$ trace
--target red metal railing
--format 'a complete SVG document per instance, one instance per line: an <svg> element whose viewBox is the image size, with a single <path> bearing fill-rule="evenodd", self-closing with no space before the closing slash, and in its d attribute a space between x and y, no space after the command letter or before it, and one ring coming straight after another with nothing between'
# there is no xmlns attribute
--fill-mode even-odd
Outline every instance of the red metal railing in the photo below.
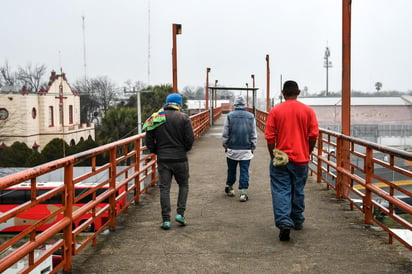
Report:
<svg viewBox="0 0 412 274"><path fill-rule="evenodd" d="M31 182L31 200L11 210L0 215L0 223L6 222L27 210L57 195L63 197L61 207L50 216L37 220L31 226L0 245L0 252L13 247L9 254L0 259L0 272L2 272L26 256L28 256L28 265L22 272L27 274L58 249L62 255L62 261L51 271L54 273L61 269L68 272L71 268L72 257L82 250L89 243L95 244L96 236L107 228L114 230L116 226L116 216L127 210L128 206L139 201L139 197L150 185L154 185L157 179L155 154L144 154L147 148L141 144L145 134L141 134L77 154L57 160L4 177L0 179L0 190L27 181ZM37 177L56 170L61 170L64 175L64 185L38 196ZM93 200L78 208L74 208L73 204L82 197L75 197L74 187L77 183L92 178L99 182L87 195L93 195ZM90 169L76 178L72 175L74 167L86 161L91 162ZM103 214L109 217L95 232L79 235L95 222L100 221ZM38 232L35 229L59 214L63 214L63 217L46 230ZM35 258L34 253L40 246L54 241L51 247L39 257ZM93 212L88 220L77 227L72 225L82 216L89 212ZM109 185L108 190L99 195L95 191L104 185ZM108 199L109 203L103 208L96 206ZM118 201L127 201L119 211ZM101 165L97 166L101 159L106 159ZM105 171L109 176L102 176Z"/></svg>
<svg viewBox="0 0 412 274"><path fill-rule="evenodd" d="M258 128L263 132L264 132L266 125L266 121L268 114L267 112L261 111L257 109L256 110L256 124L257 128Z"/></svg>
<svg viewBox="0 0 412 274"><path fill-rule="evenodd" d="M218 107L217 107L213 109L213 119L214 121L218 119L221 116L222 112L222 106Z"/></svg>
<svg viewBox="0 0 412 274"><path fill-rule="evenodd" d="M209 128L210 124L210 110L207 110L200 113L191 116L192 125L195 137L195 139L197 139Z"/></svg>
<svg viewBox="0 0 412 274"><path fill-rule="evenodd" d="M327 130L321 129L317 144L316 153L312 154L311 170L317 177L317 181L325 183L327 187L335 190L337 198L347 199L350 203L351 209L356 208L364 213L364 223L369 225L373 222L389 233L389 243L395 238L411 250L412 246L393 229L401 228L411 231L412 211L412 193L407 187L412 184L412 153L380 145L360 139L348 136ZM344 162L348 163L349 168L344 168Z"/></svg>
<svg viewBox="0 0 412 274"><path fill-rule="evenodd" d="M23 182L29 182L31 186L31 200L11 210L0 214L0 224L11 220L23 212L57 195L63 196L61 207L43 219L36 221L23 231L0 243L0 273L27 257L28 265L20 272L29 273L58 250L62 254L60 262L54 266L50 273L55 273L61 270L68 272L72 269L72 257L76 255L89 244L96 245L96 237L106 229L115 230L116 226L116 217L127 211L132 204L139 202L140 195L157 182L157 176L156 159L154 154L148 153L147 147L143 145L144 133L57 160L4 177L0 178L0 190L11 187ZM64 184L38 196L37 184L39 176L52 172L59 169L64 175ZM196 138L200 137L210 125L209 110L193 116L191 120ZM74 189L75 185L85 180L93 180L99 183L86 193L76 196ZM74 167L85 162L89 163L89 168L81 175L74 177ZM64 216L44 231L35 230L60 214ZM103 216L108 216L98 229L90 233L80 233L87 230L96 222L101 220ZM92 195L92 200L78 208L72 206L86 195ZM90 212L92 213L90 218L76 227L73 226L79 218ZM35 257L35 251L38 252L40 247L47 243L51 243L48 248ZM109 185L107 190L98 195L96 191L104 185ZM109 203L102 208L97 206L108 199Z"/></svg>
<svg viewBox="0 0 412 274"><path fill-rule="evenodd" d="M369 225L373 222L388 232L390 244L394 237L408 248L412 249L411 243L406 241L401 235L396 233L397 228L412 230L412 205L405 202L412 199L412 193L407 187L412 184L412 153L392 148L324 129L320 129L320 133L315 150L311 157L310 168L311 173L315 174L319 183L324 183L328 189L333 188L336 192L336 197L349 200L351 209L356 208L363 212L365 225ZM268 112L256 111L257 127L264 131Z"/></svg>

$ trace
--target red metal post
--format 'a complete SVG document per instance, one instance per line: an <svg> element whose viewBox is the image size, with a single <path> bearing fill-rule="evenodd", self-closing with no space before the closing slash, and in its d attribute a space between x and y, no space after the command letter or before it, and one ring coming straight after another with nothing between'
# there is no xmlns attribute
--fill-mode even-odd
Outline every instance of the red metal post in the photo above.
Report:
<svg viewBox="0 0 412 274"><path fill-rule="evenodd" d="M206 69L206 79L205 96L205 101L206 99L205 105L205 109L208 110L209 108L209 73L211 69L208 66Z"/></svg>
<svg viewBox="0 0 412 274"><path fill-rule="evenodd" d="M351 0L343 0L342 13L342 77L342 113L341 111L342 119L342 134L350 136L350 125L351 103L351 99L350 95L351 91Z"/></svg>
<svg viewBox="0 0 412 274"><path fill-rule="evenodd" d="M215 89L214 91L214 95L215 101L214 99L215 104L214 102L214 108L217 108L217 90ZM215 88L217 87L218 80L215 80Z"/></svg>
<svg viewBox="0 0 412 274"><path fill-rule="evenodd" d="M369 147L366 148L365 169L365 184L367 185L371 185L373 181L374 168L373 157L373 149ZM365 224L371 224L373 220L373 215L372 194L373 194L371 190L370 189L366 187L365 190L365 195L363 203L364 215L365 220Z"/></svg>
<svg viewBox="0 0 412 274"><path fill-rule="evenodd" d="M109 188L112 189L116 190L116 177L117 172L116 167L117 169L116 162L116 148L112 148L109 153L110 165L109 174L110 172L109 183ZM109 227L110 231L115 231L116 221L116 191L115 191L113 195L110 196L109 201L110 206L109 217Z"/></svg>
<svg viewBox="0 0 412 274"><path fill-rule="evenodd" d="M323 133L321 132L319 132L319 134L317 142L318 151L317 152L317 156L318 158L322 156L323 138ZM322 165L321 163L318 159L318 163L320 162L320 164L317 165L317 183L321 183L322 181Z"/></svg>
<svg viewBox="0 0 412 274"><path fill-rule="evenodd" d="M246 101L246 107L248 107L248 83L245 84L247 89L246 92L247 90Z"/></svg>
<svg viewBox="0 0 412 274"><path fill-rule="evenodd" d="M269 60L269 56L267 53L266 58L266 92L266 111L269 112L270 110L270 73Z"/></svg>
<svg viewBox="0 0 412 274"><path fill-rule="evenodd" d="M65 194L65 199L63 200L65 204L65 208L64 212L65 218L69 218L73 224L72 214L73 212L73 203L75 195L74 187L73 182L73 163L72 163L64 168L64 176ZM63 250L65 262L63 268L64 272L67 273L71 272L72 268L72 257L74 254L74 247L75 243L73 240L72 230L72 226L70 225L64 228L63 232L65 244L65 249Z"/></svg>
<svg viewBox="0 0 412 274"><path fill-rule="evenodd" d="M255 110L256 109L255 104L255 89L254 91L255 85L255 75L253 74L251 75L252 81L252 89L253 87L252 93L252 97L253 111L254 109L253 114L256 115Z"/></svg>
<svg viewBox="0 0 412 274"><path fill-rule="evenodd" d="M177 93L178 92L177 77L177 49L176 36L181 33L182 27L181 29L181 24L173 24L172 27L173 49L172 47L172 56L173 76L173 93Z"/></svg>
<svg viewBox="0 0 412 274"><path fill-rule="evenodd" d="M342 0L342 112L342 134L349 136L351 135L351 124L350 120L351 116L351 6L352 0ZM348 169L350 165L350 143L344 140L342 143L340 159L342 159L341 165L344 169ZM344 176L341 181L342 185L338 186L337 197L340 198L347 197L349 192L348 186L350 182L348 177Z"/></svg>
<svg viewBox="0 0 412 274"><path fill-rule="evenodd" d="M142 139L137 139L135 145L136 152L135 165L135 170L140 170L141 156L141 147ZM139 204L138 203L140 199L140 176L136 176L134 181L135 187L135 193L134 198L135 204ZM146 173L147 175L147 171L146 169Z"/></svg>

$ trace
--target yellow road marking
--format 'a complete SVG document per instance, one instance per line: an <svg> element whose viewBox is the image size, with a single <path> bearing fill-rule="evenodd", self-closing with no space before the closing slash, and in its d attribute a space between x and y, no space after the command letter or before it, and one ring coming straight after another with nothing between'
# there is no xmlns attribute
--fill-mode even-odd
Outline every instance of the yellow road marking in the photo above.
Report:
<svg viewBox="0 0 412 274"><path fill-rule="evenodd" d="M396 181L392 183L398 186L412 185L412 180L404 180L400 181ZM380 188L389 187L389 185L383 182L382 182L373 183L373 185ZM353 188L357 189L359 189L357 190L366 188L362 185L354 185Z"/></svg>

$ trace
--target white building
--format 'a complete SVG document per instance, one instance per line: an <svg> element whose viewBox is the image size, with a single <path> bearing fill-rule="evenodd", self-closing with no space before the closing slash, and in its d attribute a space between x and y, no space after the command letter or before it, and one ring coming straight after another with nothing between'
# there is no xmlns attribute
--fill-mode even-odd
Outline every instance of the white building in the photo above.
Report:
<svg viewBox="0 0 412 274"><path fill-rule="evenodd" d="M17 141L26 143L28 147L37 148L38 146L40 152L53 138L62 138L70 145L75 145L81 140L86 140L90 138L94 140L95 136L94 124L80 124L80 96L76 91L72 90L68 83L64 73L58 75L53 71L50 76L47 90L42 89L37 93L29 92L23 87L20 91L16 91L9 87L4 87L0 89L0 146L9 146Z"/></svg>

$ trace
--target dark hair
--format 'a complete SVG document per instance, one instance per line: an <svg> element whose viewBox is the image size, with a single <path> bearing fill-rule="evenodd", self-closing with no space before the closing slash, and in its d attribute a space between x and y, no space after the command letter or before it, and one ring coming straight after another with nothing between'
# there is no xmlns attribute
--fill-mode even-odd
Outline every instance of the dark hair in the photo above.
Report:
<svg viewBox="0 0 412 274"><path fill-rule="evenodd" d="M285 82L283 86L283 91L286 96L291 96L298 95L299 93L299 89L298 85L295 81L289 80Z"/></svg>

